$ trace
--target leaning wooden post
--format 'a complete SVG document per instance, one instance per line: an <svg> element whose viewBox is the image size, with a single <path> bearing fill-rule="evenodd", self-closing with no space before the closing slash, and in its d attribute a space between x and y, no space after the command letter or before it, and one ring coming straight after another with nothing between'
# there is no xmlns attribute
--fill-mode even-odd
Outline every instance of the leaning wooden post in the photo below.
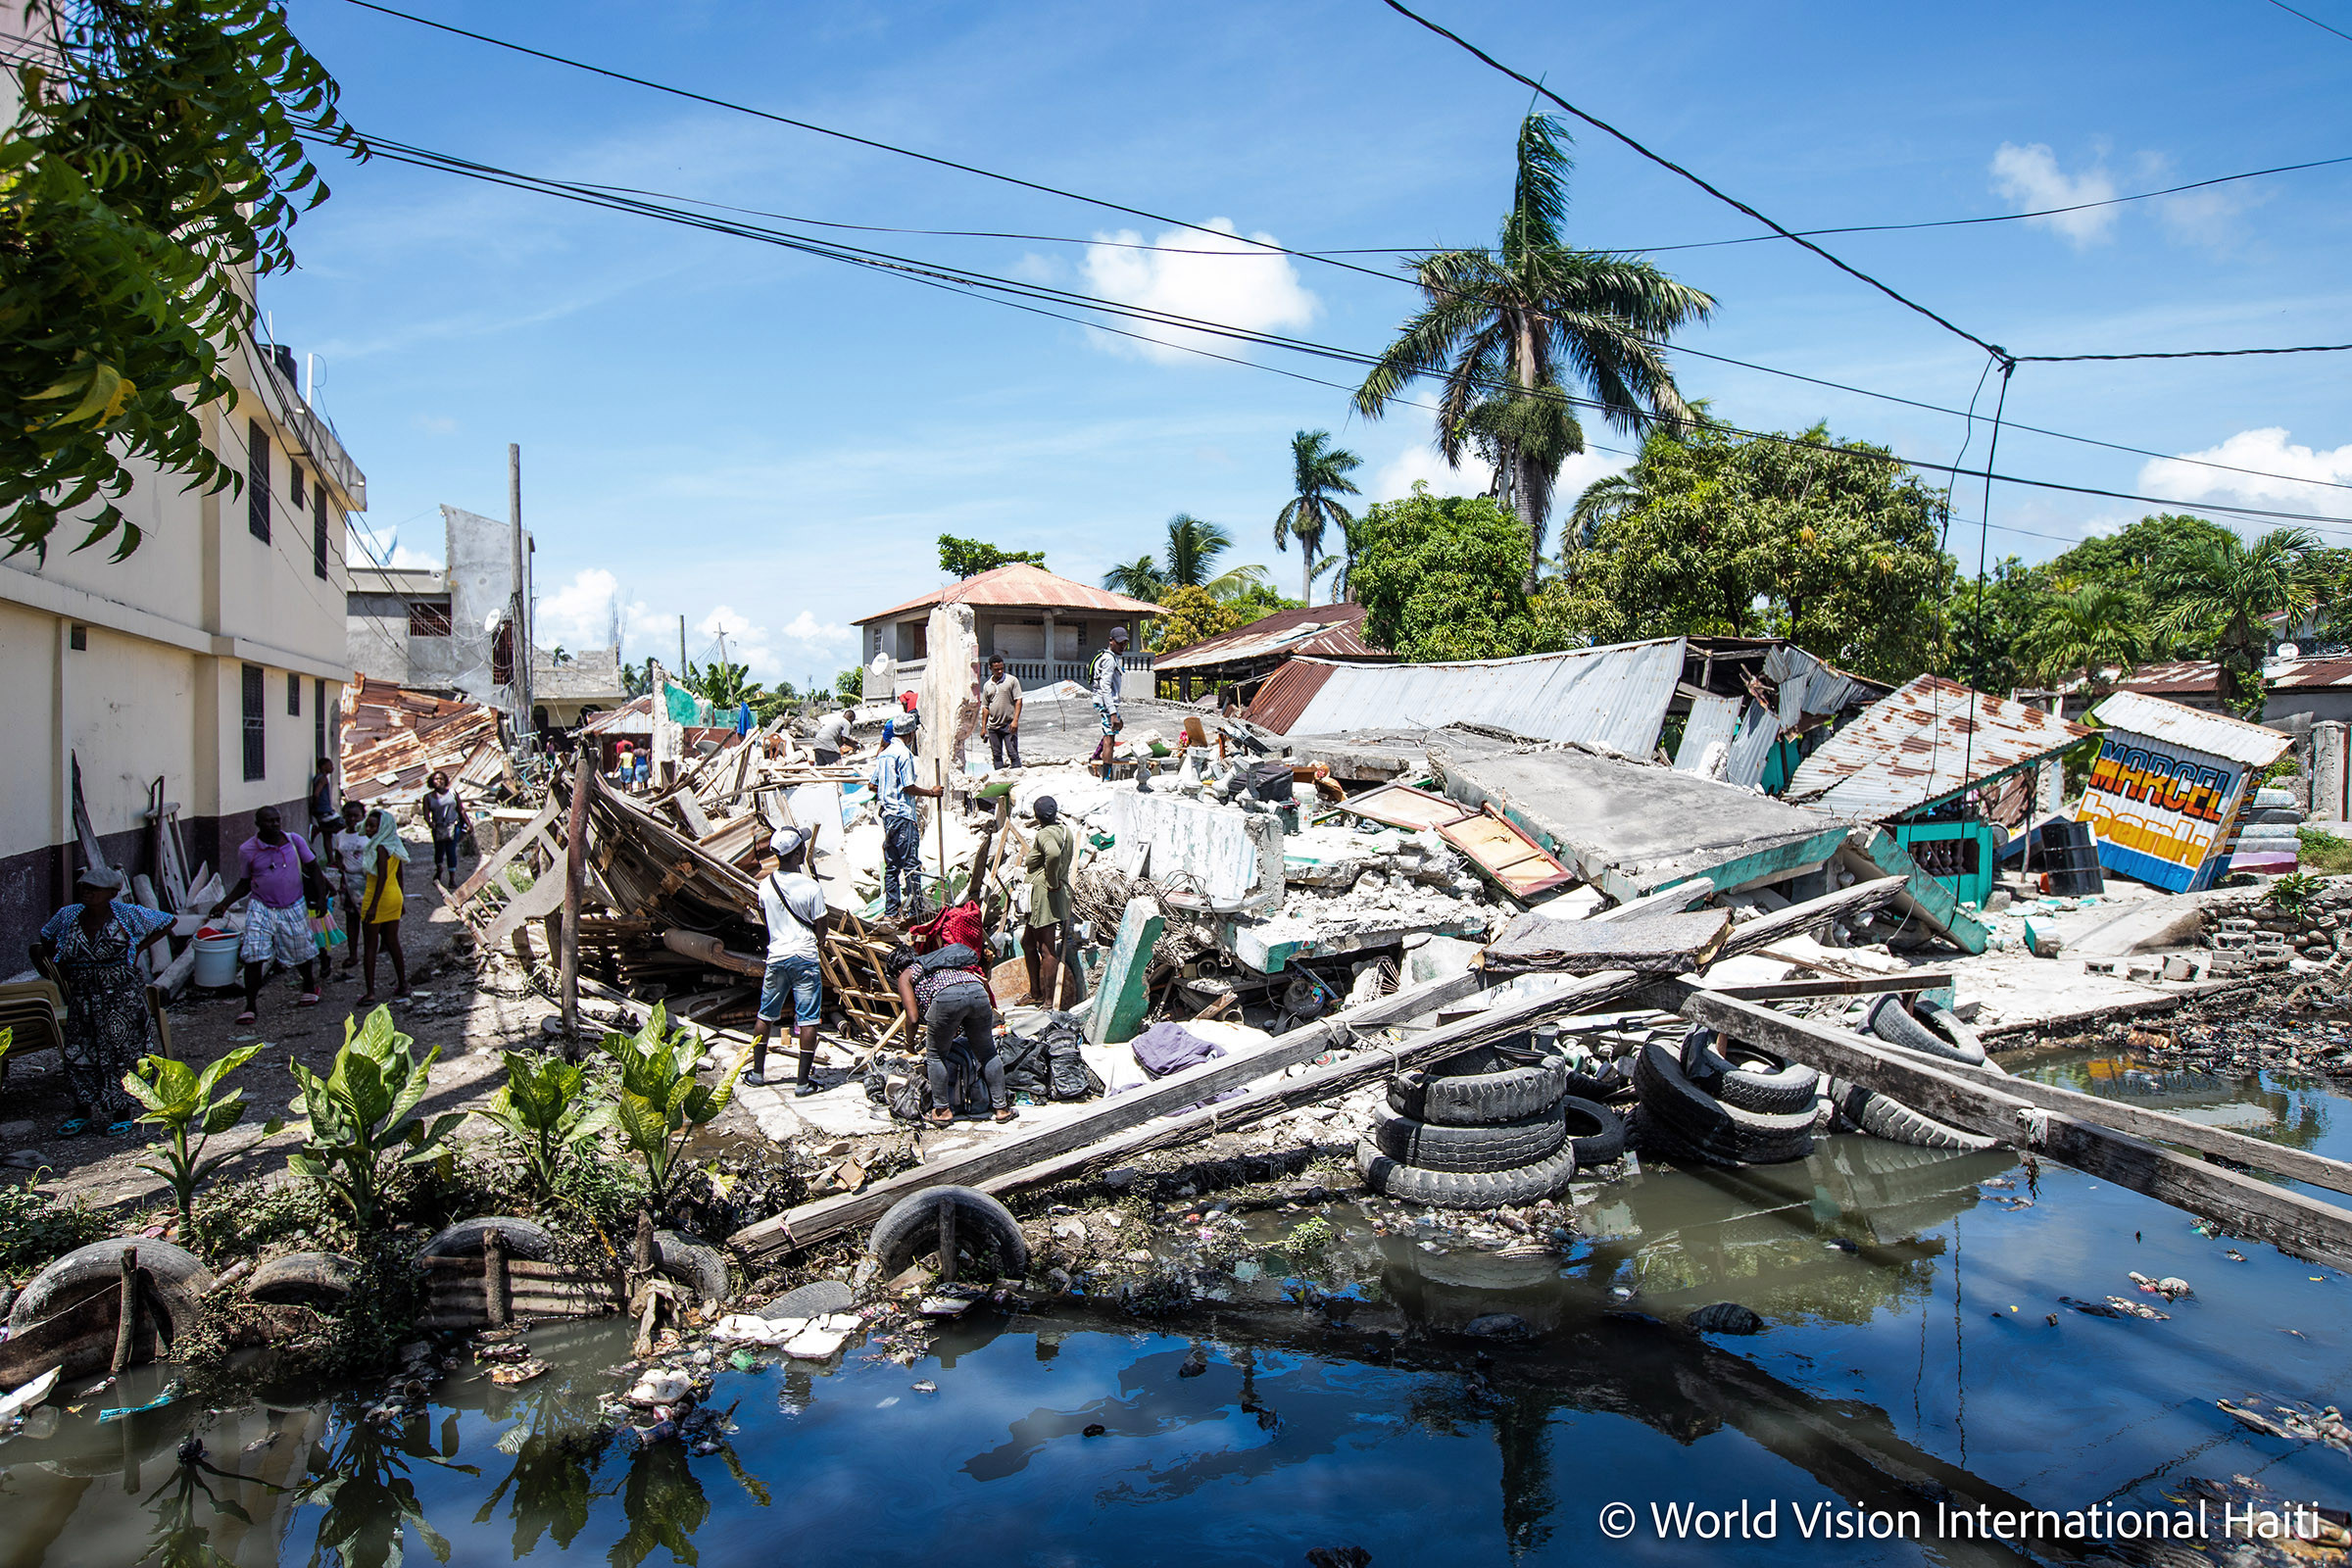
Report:
<svg viewBox="0 0 2352 1568"><path fill-rule="evenodd" d="M588 806L597 778L597 771L584 749L576 757L566 834L565 880L559 955L562 1018L565 1042L576 1041L578 1018L578 958L580 914L585 879L586 856L586 826Z"/></svg>
<svg viewBox="0 0 2352 1568"><path fill-rule="evenodd" d="M938 1199L938 1252L940 1267L938 1278L941 1283L954 1283L957 1277L957 1207L955 1196L944 1194Z"/></svg>
<svg viewBox="0 0 2352 1568"><path fill-rule="evenodd" d="M110 1378L119 1377L128 1365L134 1348L140 1305L135 1248L126 1248L122 1250L120 1285L118 1330L109 1372Z"/></svg>
<svg viewBox="0 0 2352 1568"><path fill-rule="evenodd" d="M493 1226L484 1234L482 1278L488 1323L493 1328L506 1328L510 1318L510 1299L505 1238L502 1229Z"/></svg>

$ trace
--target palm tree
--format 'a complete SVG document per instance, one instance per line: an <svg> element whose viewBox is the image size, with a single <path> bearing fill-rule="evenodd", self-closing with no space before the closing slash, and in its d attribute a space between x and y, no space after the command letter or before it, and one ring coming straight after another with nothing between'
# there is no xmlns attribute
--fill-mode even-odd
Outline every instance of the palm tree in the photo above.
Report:
<svg viewBox="0 0 2352 1568"><path fill-rule="evenodd" d="M1168 585L1161 578L1158 563L1148 553L1129 563L1120 563L1103 575L1101 583L1104 589L1147 602L1155 602Z"/></svg>
<svg viewBox="0 0 2352 1568"><path fill-rule="evenodd" d="M1344 530L1354 518L1333 496L1360 494L1357 486L1346 476L1361 465L1361 457L1349 451L1330 447L1328 430L1296 431L1291 445L1294 462L1294 497L1283 506L1274 523L1274 537L1278 550L1287 550L1289 539L1297 537L1304 559L1301 601L1311 606L1321 541L1328 528L1335 526Z"/></svg>
<svg viewBox="0 0 2352 1568"><path fill-rule="evenodd" d="M1586 488L1573 506L1570 516L1573 539L1562 539L1563 555L1572 549L1592 549L1602 525L1631 514L1644 504L1646 495L1638 479L1630 472L1603 476Z"/></svg>
<svg viewBox="0 0 2352 1568"><path fill-rule="evenodd" d="M1267 568L1258 564L1248 564L1230 568L1200 585L1215 600L1221 603L1231 601L1258 591L1272 588L1272 578Z"/></svg>
<svg viewBox="0 0 2352 1568"><path fill-rule="evenodd" d="M2087 686L2095 685L2107 667L2130 669L2146 652L2144 629L2137 621L2132 597L2109 583L2084 583L2067 594L2053 594L2029 633L2026 647L2039 674L2051 680L2080 670Z"/></svg>
<svg viewBox="0 0 2352 1568"><path fill-rule="evenodd" d="M1449 464L1458 465L1466 441L1477 441L1495 452L1497 497L1531 529L1531 581L1542 556L1552 485L1563 458L1583 449L1581 429L1569 409L1563 373L1584 385L1611 425L1632 431L1656 420L1680 424L1692 417L1664 360L1660 339L1710 313L1715 300L1637 259L1571 248L1560 237L1567 210L1567 131L1550 116L1529 115L1520 128L1513 201L1495 248L1431 252L1411 264L1427 304L1406 322L1357 390L1354 407L1367 418L1378 418L1409 383L1425 375L1442 378L1436 443Z"/></svg>
<svg viewBox="0 0 2352 1568"><path fill-rule="evenodd" d="M2193 542L2158 588L2168 604L2157 624L2167 635L2210 638L2219 664L2222 702L2234 712L2252 708L2263 696L2261 665L2270 646L2270 622L2278 616L2294 623L2312 611L2322 588L2318 535L2306 527L2273 529L2249 544L2234 532Z"/></svg>
<svg viewBox="0 0 2352 1568"><path fill-rule="evenodd" d="M1180 513L1169 518L1162 575L1167 586L1204 586L1212 572L1215 560L1232 545L1232 534L1222 526Z"/></svg>

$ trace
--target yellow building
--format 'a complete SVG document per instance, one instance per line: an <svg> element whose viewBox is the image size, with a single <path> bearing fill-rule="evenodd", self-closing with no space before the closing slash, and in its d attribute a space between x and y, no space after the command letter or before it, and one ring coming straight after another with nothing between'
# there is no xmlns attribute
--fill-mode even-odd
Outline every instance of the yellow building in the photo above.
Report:
<svg viewBox="0 0 2352 1568"><path fill-rule="evenodd" d="M146 811L156 779L178 806L190 861L227 870L260 807L276 804L302 829L315 759L337 753L337 709L347 676L345 513L366 508L366 477L297 392L292 353L262 344L228 356L236 406L202 410L206 444L247 480L244 491L201 495L178 476L144 467L120 505L144 533L138 551L117 563L107 545L76 553L74 521L60 522L45 563L26 553L0 562L0 636L8 677L0 693L0 949L20 963L39 923L70 895L76 836L72 802L76 761L89 822L110 862L130 872L157 873Z"/></svg>

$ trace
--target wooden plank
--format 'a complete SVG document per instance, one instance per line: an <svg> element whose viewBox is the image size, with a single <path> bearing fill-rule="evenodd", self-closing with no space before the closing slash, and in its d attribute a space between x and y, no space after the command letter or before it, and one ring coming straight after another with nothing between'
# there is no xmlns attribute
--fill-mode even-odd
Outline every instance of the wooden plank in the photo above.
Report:
<svg viewBox="0 0 2352 1568"><path fill-rule="evenodd" d="M85 802L77 753L70 753L72 776L72 822L76 835L84 868L108 868L109 864L93 829Z"/></svg>
<svg viewBox="0 0 2352 1568"><path fill-rule="evenodd" d="M1708 988L1724 995L1756 1002L1826 997L1919 992L1951 986L1957 977L1952 971L1917 970L1900 974L1838 976L1828 978L1740 985L1716 985Z"/></svg>
<svg viewBox="0 0 2352 1568"><path fill-rule="evenodd" d="M2291 1192L2258 1178L2148 1144L2100 1121L2042 1105L2026 1097L2026 1083L1904 1052L1847 1030L1780 1012L1678 979L1656 982L1647 995L1682 1015L1884 1093L1940 1120L2025 1148L2211 1220L2224 1229L2339 1268L2352 1268L2352 1211ZM2242 1140L2271 1163L2289 1152L2255 1140ZM2077 1096L2105 1116L2116 1108L2111 1102Z"/></svg>
<svg viewBox="0 0 2352 1568"><path fill-rule="evenodd" d="M560 910L565 895L565 879L561 875L541 873L528 888L513 895L479 935L481 947L494 949L504 944L510 934L529 920L538 919Z"/></svg>
<svg viewBox="0 0 2352 1568"><path fill-rule="evenodd" d="M1472 809L1447 797L1401 784L1389 784L1362 794L1333 808L1335 812L1354 815L1389 826L1414 831L1461 821L1474 814Z"/></svg>
<svg viewBox="0 0 2352 1568"><path fill-rule="evenodd" d="M555 821L563 806L551 792L547 801L525 828L509 836L505 842L480 860L475 871L449 896L452 906L461 906L472 900L493 877L502 873L507 865Z"/></svg>
<svg viewBox="0 0 2352 1568"><path fill-rule="evenodd" d="M763 957L728 951L717 937L700 932L670 928L662 931L662 942L668 951L694 959L710 967L751 976L763 976L766 969Z"/></svg>
<svg viewBox="0 0 2352 1568"><path fill-rule="evenodd" d="M708 839L713 832L713 828L694 794L688 791L681 791L669 797L668 803L697 841Z"/></svg>

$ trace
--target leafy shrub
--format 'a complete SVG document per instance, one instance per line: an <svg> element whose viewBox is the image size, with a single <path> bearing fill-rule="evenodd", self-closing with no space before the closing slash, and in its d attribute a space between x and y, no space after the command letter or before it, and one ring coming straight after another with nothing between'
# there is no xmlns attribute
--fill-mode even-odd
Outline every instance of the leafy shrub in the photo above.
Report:
<svg viewBox="0 0 2352 1568"><path fill-rule="evenodd" d="M104 1238L114 1229L107 1213L90 1208L83 1199L61 1200L27 1185L0 1184L0 1275L13 1276L32 1271L74 1249Z"/></svg>
<svg viewBox="0 0 2352 1568"><path fill-rule="evenodd" d="M2300 843L2299 862L2311 874L2323 876L2352 873L2352 843L2323 829L2304 827L2297 830Z"/></svg>
<svg viewBox="0 0 2352 1568"><path fill-rule="evenodd" d="M666 1203L678 1174L678 1159L694 1130L715 1118L727 1106L752 1048L744 1047L717 1087L702 1085L695 1077L695 1065L703 1051L700 1037L691 1027L669 1028L664 1007L658 1004L635 1036L607 1033L602 1047L619 1066L619 1090L614 1118L627 1149L645 1170L648 1187L657 1208Z"/></svg>
<svg viewBox="0 0 2352 1568"><path fill-rule="evenodd" d="M544 1199L555 1195L572 1151L612 1124L613 1110L608 1100L588 1092L583 1068L555 1058L537 1059L517 1052L504 1053L509 1079L480 1113L504 1131L518 1146L537 1195Z"/></svg>
<svg viewBox="0 0 2352 1568"><path fill-rule="evenodd" d="M325 1079L298 1061L289 1064L301 1090L301 1107L309 1123L307 1141L289 1160L290 1169L331 1191L346 1207L363 1236L375 1225L388 1156L394 1165L414 1165L441 1157L447 1138L466 1117L466 1111L447 1112L428 1123L415 1111L424 1096L437 1047L419 1060L412 1053L413 1039L397 1030L388 1007L379 1005L363 1026L346 1019L346 1040Z"/></svg>
<svg viewBox="0 0 2352 1568"><path fill-rule="evenodd" d="M147 1108L136 1121L163 1127L167 1136L156 1156L138 1167L164 1179L172 1189L183 1237L192 1232L192 1201L196 1188L234 1153L204 1154L209 1139L238 1125L249 1107L236 1088L215 1098L221 1082L265 1049L257 1044L234 1050L198 1072L183 1061L157 1055L143 1056L134 1070L123 1075L122 1086Z"/></svg>
<svg viewBox="0 0 2352 1568"><path fill-rule="evenodd" d="M2321 877L2294 871L2278 877L2264 895L2266 903L2285 914L2299 918L2308 911L2326 885Z"/></svg>

